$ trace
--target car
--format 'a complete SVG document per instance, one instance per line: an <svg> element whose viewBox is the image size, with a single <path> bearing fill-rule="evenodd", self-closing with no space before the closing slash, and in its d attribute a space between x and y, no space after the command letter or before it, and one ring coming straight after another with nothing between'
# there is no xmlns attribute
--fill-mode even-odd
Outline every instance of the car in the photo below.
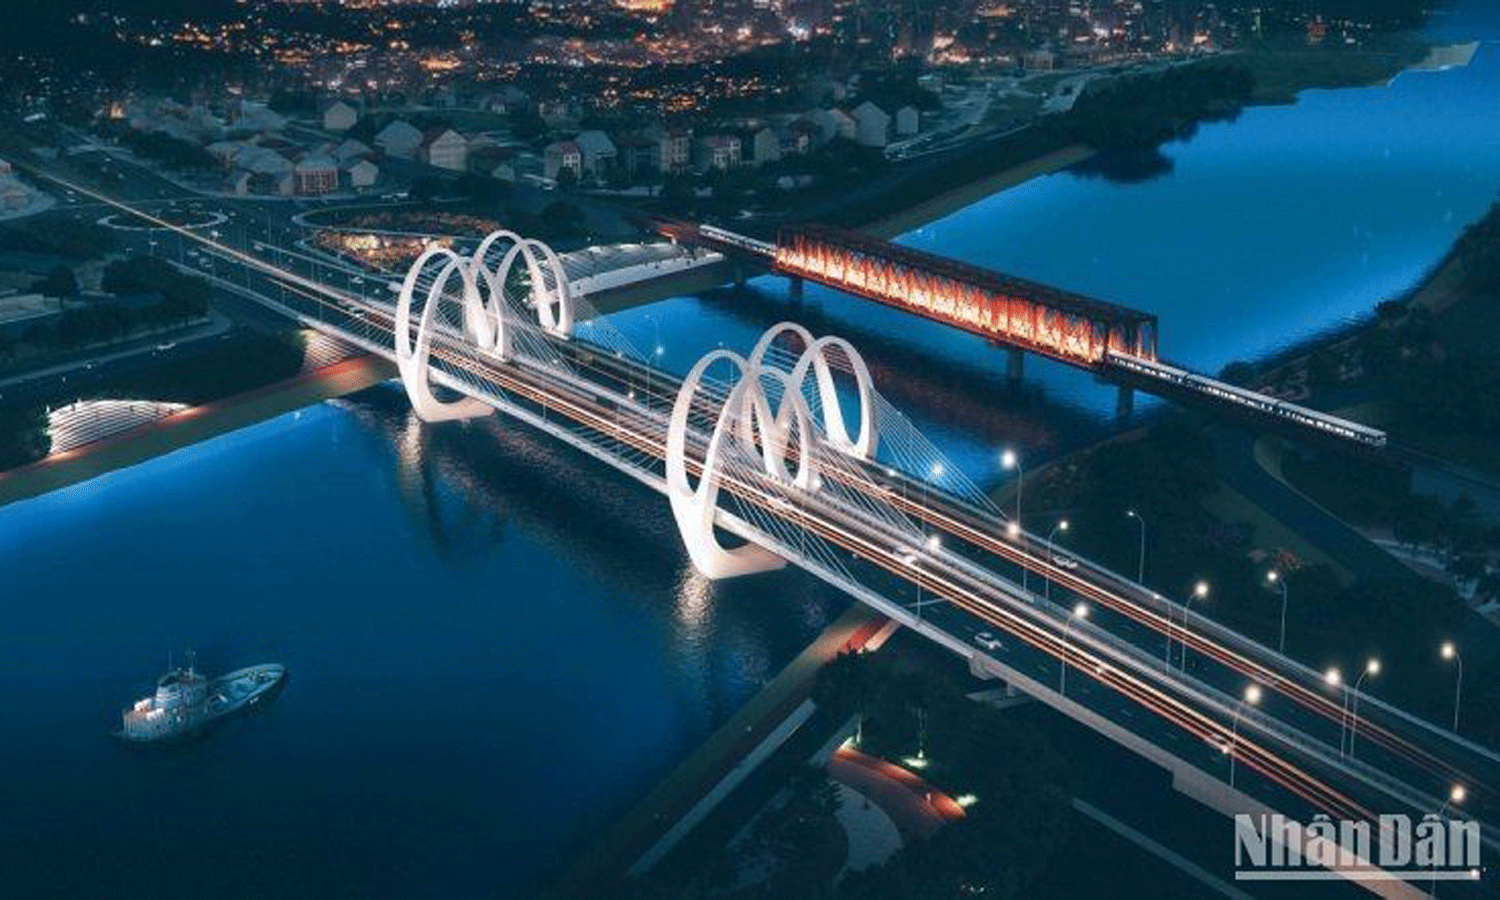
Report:
<svg viewBox="0 0 1500 900"><path fill-rule="evenodd" d="M1058 554L1052 557L1053 564L1063 569L1072 570L1076 569L1078 565L1077 560L1069 557Z"/></svg>
<svg viewBox="0 0 1500 900"><path fill-rule="evenodd" d="M1231 751L1232 745L1228 737L1216 733L1209 736L1205 739L1207 743L1217 749L1220 753L1227 754Z"/></svg>
<svg viewBox="0 0 1500 900"><path fill-rule="evenodd" d="M170 351L176 347L176 342L164 342L156 345L155 349L160 352Z"/></svg>
<svg viewBox="0 0 1500 900"><path fill-rule="evenodd" d="M991 632L986 631L978 633L974 637L975 644L984 649L992 651L1004 649L1003 643L994 636Z"/></svg>

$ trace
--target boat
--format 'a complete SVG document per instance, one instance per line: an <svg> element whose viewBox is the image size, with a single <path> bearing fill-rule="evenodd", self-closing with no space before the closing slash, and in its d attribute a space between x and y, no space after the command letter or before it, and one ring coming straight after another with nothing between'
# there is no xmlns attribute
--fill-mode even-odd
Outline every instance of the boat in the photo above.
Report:
<svg viewBox="0 0 1500 900"><path fill-rule="evenodd" d="M134 742L161 742L185 737L224 717L256 705L285 679L285 667L279 664L265 664L239 669L215 678L209 678L196 670L191 661L186 668L174 668L160 678L154 694L136 702L122 714L122 727L116 734L123 739Z"/></svg>

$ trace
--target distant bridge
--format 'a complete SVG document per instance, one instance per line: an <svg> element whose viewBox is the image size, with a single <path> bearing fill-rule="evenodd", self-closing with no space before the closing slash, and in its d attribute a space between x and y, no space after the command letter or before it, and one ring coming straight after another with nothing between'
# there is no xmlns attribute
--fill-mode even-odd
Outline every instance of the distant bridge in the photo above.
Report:
<svg viewBox="0 0 1500 900"><path fill-rule="evenodd" d="M1157 358L1157 317L1144 312L849 231L815 224L783 227L776 242L763 241L714 226L670 220L654 220L656 230L675 241L699 244L755 261L792 278L796 294L803 278L972 333L1011 348L1010 373L1019 377L1022 353L1030 352L1097 373L1121 385L1119 412L1129 412L1133 387L1185 402L1207 406L1303 436L1333 439L1380 451L1387 443L1385 432L1163 362Z"/></svg>

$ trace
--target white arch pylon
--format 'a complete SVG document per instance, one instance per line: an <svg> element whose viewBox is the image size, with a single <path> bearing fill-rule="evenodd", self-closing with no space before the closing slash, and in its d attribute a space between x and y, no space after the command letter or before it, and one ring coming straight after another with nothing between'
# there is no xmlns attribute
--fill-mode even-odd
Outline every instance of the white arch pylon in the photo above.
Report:
<svg viewBox="0 0 1500 900"><path fill-rule="evenodd" d="M493 413L493 408L476 398L466 397L450 402L439 401L433 392L430 381L430 358L432 331L440 297L455 273L460 278L463 291L466 324L470 319L470 308L480 304L477 287L465 261L450 250L440 247L431 247L420 255L410 268L403 282L396 309L394 335L396 359L402 381L414 410L423 421L434 422L473 418ZM424 267L432 259L443 259L444 263L428 288L414 347L410 333L410 315L416 283Z"/></svg>
<svg viewBox="0 0 1500 900"><path fill-rule="evenodd" d="M846 454L867 460L872 459L880 441L876 414L873 380L866 364L859 352L845 339L829 335L815 340L806 328L795 322L784 321L770 327L758 340L749 357L749 364L758 370L765 368L764 357L777 338L785 334L796 334L802 341L804 349L789 373L785 383L788 391L800 395L802 384L809 370L815 375L825 432L833 445ZM860 430L858 440L850 439L837 393L837 388L829 367L827 353L831 348L843 352L853 371L860 404Z"/></svg>
<svg viewBox="0 0 1500 900"><path fill-rule="evenodd" d="M786 321L770 328L757 343L748 360L728 350L714 350L701 359L682 382L669 423L666 457L667 489L673 512L691 561L701 574L715 579L779 569L787 562L766 548L752 544L726 550L713 532L727 441L737 437L744 447L757 452L766 473L798 490L813 492L820 486L813 455L815 437L812 413L802 393L802 383L811 370L817 379L828 441L837 451L865 459L872 458L878 437L873 388L867 367L853 346L838 338L813 339L805 327ZM696 487L688 481L686 461L687 422L706 370L719 361L728 361L740 376L723 401L704 455L704 462ZM834 347L844 351L854 370L861 398L861 430L857 442L848 437L825 352ZM766 364L764 357L777 336L791 332L803 337L805 349L789 372ZM798 439L797 471L793 476L787 462L787 453L794 430ZM773 411L765 387L771 380L781 385L780 407Z"/></svg>
<svg viewBox="0 0 1500 900"><path fill-rule="evenodd" d="M518 258L526 262L533 304L541 327L558 337L571 337L574 324L574 305L566 272L557 254L547 244L500 229L486 236L468 259L442 247L430 247L410 267L399 292L395 321L395 348L399 370L414 410L422 420L431 422L472 418L494 411L486 403L470 397L450 402L439 401L431 389L429 361L436 310L452 278L457 275L462 287L463 336L479 348L504 361L511 355L513 327L503 292L511 270ZM424 269L434 258L445 261L428 287L414 344L411 336L410 319L419 280ZM509 240L512 246L493 270L486 264L486 256L495 242ZM543 272L550 271L554 287L548 289Z"/></svg>

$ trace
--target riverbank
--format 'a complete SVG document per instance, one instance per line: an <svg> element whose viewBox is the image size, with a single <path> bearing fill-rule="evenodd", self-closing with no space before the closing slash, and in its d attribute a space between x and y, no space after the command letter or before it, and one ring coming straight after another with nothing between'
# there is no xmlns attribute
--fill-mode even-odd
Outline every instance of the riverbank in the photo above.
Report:
<svg viewBox="0 0 1500 900"><path fill-rule="evenodd" d="M573 860L545 896L556 899L607 895L610 889L688 813L732 772L746 755L762 742L810 697L818 670L841 653L862 649L884 629L890 620L862 604L854 603L687 759L577 859Z"/></svg>
<svg viewBox="0 0 1500 900"><path fill-rule="evenodd" d="M939 220L976 202L1040 176L1052 174L1090 158L1096 153L1093 149L1081 144L1072 144L1009 167L991 175L943 192L904 208L894 211L863 226L859 230L876 237L889 240Z"/></svg>
<svg viewBox="0 0 1500 900"><path fill-rule="evenodd" d="M0 474L0 506L66 487L300 408L366 388L395 376L394 366L379 357L367 356L342 361L324 368L217 401L206 403L70 451L54 454L36 462Z"/></svg>

